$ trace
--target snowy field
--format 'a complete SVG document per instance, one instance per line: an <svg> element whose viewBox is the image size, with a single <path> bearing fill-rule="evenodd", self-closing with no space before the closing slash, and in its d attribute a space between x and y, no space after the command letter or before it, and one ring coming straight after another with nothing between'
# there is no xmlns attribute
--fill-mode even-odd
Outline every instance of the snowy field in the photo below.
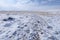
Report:
<svg viewBox="0 0 60 40"><path fill-rule="evenodd" d="M24 14L20 13L22 14L14 13L16 14L11 13L11 14L7 12L8 13L1 13L0 11L0 40L60 40L60 16L58 15L53 16L49 15L51 16L45 15L46 16L42 15L31 14L27 13L29 14ZM54 11L54 13L55 13L55 12Z"/></svg>

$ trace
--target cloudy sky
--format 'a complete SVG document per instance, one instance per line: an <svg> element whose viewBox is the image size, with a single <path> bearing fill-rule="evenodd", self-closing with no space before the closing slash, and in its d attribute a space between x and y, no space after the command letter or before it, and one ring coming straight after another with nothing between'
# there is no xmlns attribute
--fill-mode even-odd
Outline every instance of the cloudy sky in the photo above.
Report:
<svg viewBox="0 0 60 40"><path fill-rule="evenodd" d="M5 10L9 11L10 10L22 11L23 9L23 11L26 10L30 11L35 10L42 10L55 9L60 9L60 0L0 0L0 11Z"/></svg>

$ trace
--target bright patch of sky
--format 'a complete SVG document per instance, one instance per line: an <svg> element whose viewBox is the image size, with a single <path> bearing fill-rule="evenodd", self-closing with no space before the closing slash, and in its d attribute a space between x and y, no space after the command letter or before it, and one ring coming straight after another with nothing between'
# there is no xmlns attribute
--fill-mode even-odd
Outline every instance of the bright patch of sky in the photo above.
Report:
<svg viewBox="0 0 60 40"><path fill-rule="evenodd" d="M52 8L55 9L53 8L60 9L60 0L0 0L0 10L35 10L48 9Z"/></svg>

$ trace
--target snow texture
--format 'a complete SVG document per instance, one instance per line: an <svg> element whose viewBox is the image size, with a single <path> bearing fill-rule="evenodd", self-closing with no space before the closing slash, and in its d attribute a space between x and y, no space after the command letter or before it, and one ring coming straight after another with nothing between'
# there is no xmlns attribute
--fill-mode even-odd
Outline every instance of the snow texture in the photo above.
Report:
<svg viewBox="0 0 60 40"><path fill-rule="evenodd" d="M0 40L60 40L60 16L44 16L40 15L40 16L32 14L26 14L28 15L24 14L19 15L17 14L18 15L14 14L0 14Z"/></svg>

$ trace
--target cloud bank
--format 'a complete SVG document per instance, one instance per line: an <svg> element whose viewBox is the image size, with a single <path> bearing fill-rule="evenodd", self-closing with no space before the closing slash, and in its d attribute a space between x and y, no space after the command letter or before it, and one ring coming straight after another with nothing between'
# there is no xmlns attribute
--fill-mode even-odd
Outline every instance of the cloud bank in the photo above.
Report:
<svg viewBox="0 0 60 40"><path fill-rule="evenodd" d="M5 10L9 11L10 10L22 11L26 10L30 11L35 10L40 10L51 9L49 8L53 9L51 8L55 9L53 8L59 9L60 7L60 0L0 0L0 11Z"/></svg>

